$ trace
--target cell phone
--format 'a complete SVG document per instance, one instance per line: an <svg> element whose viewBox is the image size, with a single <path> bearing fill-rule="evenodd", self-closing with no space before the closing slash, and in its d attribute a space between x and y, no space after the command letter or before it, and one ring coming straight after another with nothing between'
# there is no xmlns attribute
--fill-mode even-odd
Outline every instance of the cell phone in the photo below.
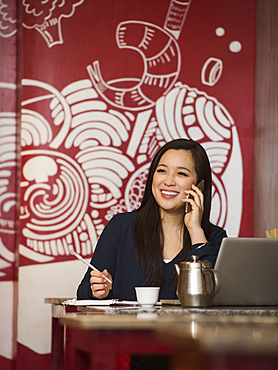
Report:
<svg viewBox="0 0 278 370"><path fill-rule="evenodd" d="M204 180L202 180L198 183L197 187L203 194L204 192ZM186 213L190 212L192 208L190 203L185 203L185 213ZM187 199L194 199L193 196L189 195L188 194Z"/></svg>

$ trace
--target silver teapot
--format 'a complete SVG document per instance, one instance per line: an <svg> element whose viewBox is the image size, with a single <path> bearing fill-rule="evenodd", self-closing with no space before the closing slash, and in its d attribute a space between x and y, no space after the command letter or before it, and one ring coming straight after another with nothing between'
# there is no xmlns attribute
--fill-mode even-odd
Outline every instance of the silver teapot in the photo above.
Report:
<svg viewBox="0 0 278 370"><path fill-rule="evenodd" d="M181 262L179 265L175 264L178 277L177 294L182 306L193 307L206 307L210 306L216 293L219 292L220 288L219 273L215 270L211 269L211 265L209 261L198 261L199 256L192 255L192 262Z"/></svg>

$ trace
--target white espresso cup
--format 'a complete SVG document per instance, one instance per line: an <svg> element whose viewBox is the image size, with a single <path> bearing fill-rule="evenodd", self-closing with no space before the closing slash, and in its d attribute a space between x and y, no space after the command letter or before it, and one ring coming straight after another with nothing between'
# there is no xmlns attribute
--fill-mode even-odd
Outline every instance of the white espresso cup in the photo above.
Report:
<svg viewBox="0 0 278 370"><path fill-rule="evenodd" d="M160 287L135 287L135 288L137 299L142 308L151 308L157 303L159 294Z"/></svg>

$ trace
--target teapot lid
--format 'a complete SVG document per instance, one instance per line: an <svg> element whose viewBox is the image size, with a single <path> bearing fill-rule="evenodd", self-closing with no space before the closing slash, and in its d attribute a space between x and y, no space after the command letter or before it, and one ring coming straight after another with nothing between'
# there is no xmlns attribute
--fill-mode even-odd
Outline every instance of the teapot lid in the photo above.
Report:
<svg viewBox="0 0 278 370"><path fill-rule="evenodd" d="M189 267L204 268L211 268L211 264L208 260L204 260L204 261L199 260L199 256L195 255L192 255L191 258L192 261L184 261L180 263L183 265L185 265L185 267Z"/></svg>

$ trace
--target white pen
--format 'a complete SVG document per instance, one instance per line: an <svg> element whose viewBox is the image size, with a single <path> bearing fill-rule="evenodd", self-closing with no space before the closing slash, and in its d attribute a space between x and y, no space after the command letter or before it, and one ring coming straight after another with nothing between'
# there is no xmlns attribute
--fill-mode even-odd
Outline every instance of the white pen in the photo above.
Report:
<svg viewBox="0 0 278 370"><path fill-rule="evenodd" d="M101 273L98 269L89 263L78 254L72 249L70 248L69 250L71 254L75 256L78 259L83 262L92 269L96 271ZM106 279L105 280L112 284L112 282L109 278L104 275L102 276Z"/></svg>

